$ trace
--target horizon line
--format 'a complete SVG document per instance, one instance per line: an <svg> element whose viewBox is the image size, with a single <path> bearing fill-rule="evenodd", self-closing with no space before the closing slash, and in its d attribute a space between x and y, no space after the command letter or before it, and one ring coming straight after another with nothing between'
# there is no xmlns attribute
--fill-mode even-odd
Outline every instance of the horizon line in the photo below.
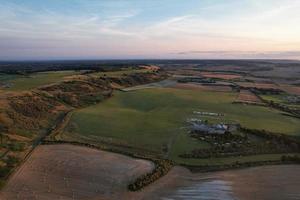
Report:
<svg viewBox="0 0 300 200"><path fill-rule="evenodd" d="M216 61L236 61L240 60L249 61L299 61L300 63L300 59L292 59L272 58L223 58L127 58L129 59L123 58L119 58L121 59L116 58L98 59L94 58L88 59L82 58L84 59L76 59L71 58L67 59L25 59L5 60L0 60L0 63L7 62L42 62L71 61L132 61L147 60L152 61L150 60L157 61L161 60L164 61L168 60L189 61L194 61L192 60L199 61L209 61L207 60Z"/></svg>

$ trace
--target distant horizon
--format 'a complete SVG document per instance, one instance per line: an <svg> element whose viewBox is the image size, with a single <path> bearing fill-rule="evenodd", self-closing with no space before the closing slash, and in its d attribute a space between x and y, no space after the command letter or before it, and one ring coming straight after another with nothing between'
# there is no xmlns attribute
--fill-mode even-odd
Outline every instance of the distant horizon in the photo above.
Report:
<svg viewBox="0 0 300 200"><path fill-rule="evenodd" d="M42 1L36 0L0 0L0 60L43 60L96 59L242 59L300 59L300 1L290 0L242 0L238 1L234 0L154 0L150 1L132 0L116 0L112 1L104 0L46 0Z"/></svg>
<svg viewBox="0 0 300 200"><path fill-rule="evenodd" d="M195 58L186 59L180 58L140 58L120 59L108 59L110 58L104 59L79 59L73 58L75 59L38 59L18 60L0 60L0 63L11 62L61 62L90 61L161 61L210 61L279 61L300 62L300 59L281 59L271 58L273 59L265 58L240 58L236 59L232 58L228 59L224 58L217 59L217 58L212 59L208 58L199 59Z"/></svg>

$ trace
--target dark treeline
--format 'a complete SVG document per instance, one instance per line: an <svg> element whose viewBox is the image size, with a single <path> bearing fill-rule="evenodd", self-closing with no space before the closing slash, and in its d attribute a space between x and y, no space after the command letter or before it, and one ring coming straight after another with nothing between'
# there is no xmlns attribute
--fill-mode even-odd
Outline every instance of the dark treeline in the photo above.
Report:
<svg viewBox="0 0 300 200"><path fill-rule="evenodd" d="M240 130L246 133L255 135L259 137L266 138L264 139L279 141L279 142L289 146L293 146L298 148L299 150L300 146L300 140L298 140L290 136L283 134L270 132L270 131L263 130L251 129L243 127L240 127Z"/></svg>
<svg viewBox="0 0 300 200"><path fill-rule="evenodd" d="M229 133L222 135L205 135L197 133L191 135L191 136L200 140L207 142L211 145L211 148L207 148L195 149L193 151L179 155L184 158L216 158L238 156L243 156L264 154L287 153L296 153L300 152L300 141L296 138L292 137L282 134L275 133L264 130L248 129L250 128L240 127L240 131L244 133L244 136L236 135ZM252 135L259 138L264 139L264 142L256 143L247 139Z"/></svg>
<svg viewBox="0 0 300 200"><path fill-rule="evenodd" d="M285 92L281 90L276 88L265 88L251 87L247 87L236 85L234 85L232 86L235 91L239 91L243 89L245 90L249 90L255 94L262 100L258 95L277 95L282 94Z"/></svg>
<svg viewBox="0 0 300 200"><path fill-rule="evenodd" d="M0 72L10 73L23 72L55 71L60 70L97 70L101 69L105 70L111 67L113 68L143 65L152 65L150 64L159 65L162 67L170 68L183 67L183 65L194 65L197 67L204 68L212 66L238 66L242 68L246 71L267 71L272 69L272 67L283 66L300 66L300 62L293 61L267 60L202 60L188 59L184 60L172 59L169 60L165 59L137 59L135 60L76 60L54 61L0 61Z"/></svg>
<svg viewBox="0 0 300 200"><path fill-rule="evenodd" d="M191 172L195 173L204 172L211 172L225 170L237 169L244 168L259 166L270 165L276 165L285 164L283 165L290 164L299 164L300 162L300 158L297 156L285 156L283 155L280 160L275 160L257 161L253 161L241 162L237 161L230 164L214 165L204 165L200 166L186 165L181 165L191 170Z"/></svg>
<svg viewBox="0 0 300 200"><path fill-rule="evenodd" d="M169 172L169 170L173 167L173 163L169 160L151 160L153 161L155 165L154 169L150 172L137 178L134 182L128 185L128 189L131 191L136 191L141 190L141 189L155 181Z"/></svg>
<svg viewBox="0 0 300 200"><path fill-rule="evenodd" d="M278 103L277 103L273 101L268 101L264 100L264 104L265 103L269 106L276 109L280 110L284 112L290 113L291 115L295 117L300 118L300 110L298 109L292 109L285 105Z"/></svg>
<svg viewBox="0 0 300 200"><path fill-rule="evenodd" d="M51 71L75 70L83 70L104 71L102 72L109 71L116 71L121 69L119 68L125 68L129 67L138 68L139 64L137 63L114 63L95 61L53 61L49 62L43 61L45 62L0 62L0 72L10 74L22 74L38 72Z"/></svg>
<svg viewBox="0 0 300 200"><path fill-rule="evenodd" d="M177 81L177 82L182 83L192 83L190 82L199 83L207 83L211 84L212 83L216 83L216 81L214 79L208 78L191 77L185 77L187 78L182 78L178 80Z"/></svg>

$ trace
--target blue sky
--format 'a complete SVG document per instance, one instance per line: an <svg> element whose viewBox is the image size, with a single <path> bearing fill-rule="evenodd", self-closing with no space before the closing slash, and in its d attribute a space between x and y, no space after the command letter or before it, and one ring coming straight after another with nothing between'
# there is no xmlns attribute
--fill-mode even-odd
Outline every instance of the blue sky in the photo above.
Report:
<svg viewBox="0 0 300 200"><path fill-rule="evenodd" d="M107 59L162 58L245 58L279 58L300 59L300 1L296 0L180 0L42 0L0 0L0 60L63 59Z"/></svg>

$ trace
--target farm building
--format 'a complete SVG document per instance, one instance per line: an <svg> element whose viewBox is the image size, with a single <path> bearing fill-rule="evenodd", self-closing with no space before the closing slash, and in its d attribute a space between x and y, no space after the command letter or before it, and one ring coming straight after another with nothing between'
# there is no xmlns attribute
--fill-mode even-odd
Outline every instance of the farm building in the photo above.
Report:
<svg viewBox="0 0 300 200"><path fill-rule="evenodd" d="M201 121L189 121L190 125L191 132L195 133L196 132L204 134L225 134L228 130L229 132L229 125L223 124L224 123L214 124L208 124Z"/></svg>

